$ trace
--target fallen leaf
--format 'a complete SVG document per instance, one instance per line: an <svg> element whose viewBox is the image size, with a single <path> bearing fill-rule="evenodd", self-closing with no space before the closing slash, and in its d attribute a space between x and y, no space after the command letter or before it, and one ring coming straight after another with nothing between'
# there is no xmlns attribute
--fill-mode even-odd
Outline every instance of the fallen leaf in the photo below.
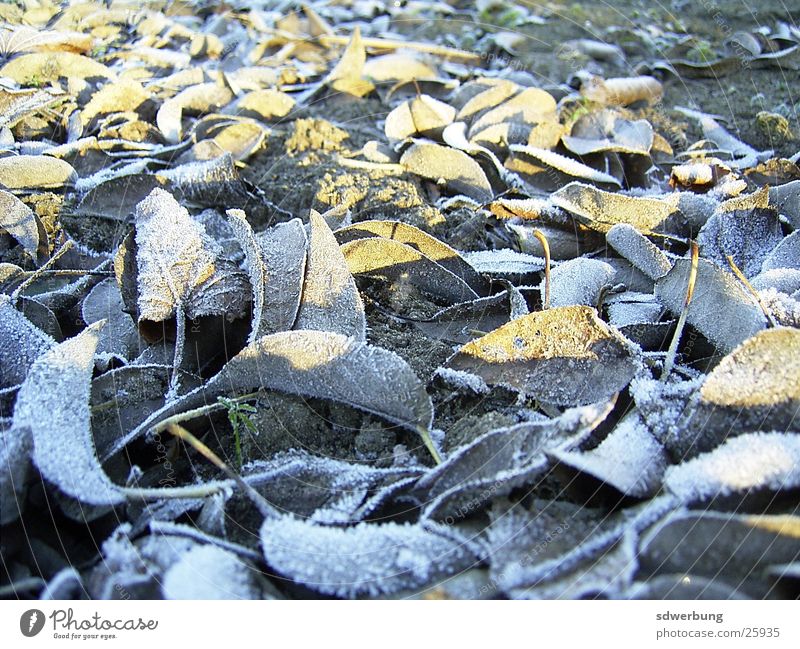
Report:
<svg viewBox="0 0 800 649"><path fill-rule="evenodd" d="M534 313L518 318L494 331L465 345L448 361L447 366L479 375L489 384L507 385L544 402L563 405L580 405L600 401L623 389L632 378L639 363L639 351L628 341L598 318L594 309L583 306L567 306Z"/></svg>

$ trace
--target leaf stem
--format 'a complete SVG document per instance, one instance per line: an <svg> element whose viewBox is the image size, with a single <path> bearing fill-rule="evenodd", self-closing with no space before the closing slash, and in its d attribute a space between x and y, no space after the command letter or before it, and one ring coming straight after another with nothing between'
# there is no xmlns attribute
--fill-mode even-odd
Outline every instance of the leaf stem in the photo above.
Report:
<svg viewBox="0 0 800 649"><path fill-rule="evenodd" d="M539 229L535 229L532 234L541 244L543 249L545 261L545 294L543 306L543 309L546 310L550 308L550 300L551 278L550 271L551 261L549 243L546 237Z"/></svg>
<svg viewBox="0 0 800 649"><path fill-rule="evenodd" d="M232 469L208 447L182 426L172 423L167 428L168 432L191 446L204 457L236 483L257 507L263 516L273 518L281 514L259 493L253 487L246 483L242 477Z"/></svg>
<svg viewBox="0 0 800 649"><path fill-rule="evenodd" d="M434 460L435 464L440 465L442 461L441 457L433 441L427 428L420 426L417 427L417 431Z"/></svg>
<svg viewBox="0 0 800 649"><path fill-rule="evenodd" d="M678 347L682 333L687 317L690 304L692 300L697 274L699 259L699 246L694 240L690 241L691 251L691 263L687 286L687 290L682 310L672 339L667 354L661 376L661 381L666 381L673 368Z"/></svg>
<svg viewBox="0 0 800 649"><path fill-rule="evenodd" d="M736 264L732 256L730 255L726 255L726 259L733 273L753 297L764 314L771 327L777 327L778 325L773 316L761 299L758 293Z"/></svg>
<svg viewBox="0 0 800 649"><path fill-rule="evenodd" d="M62 245L40 268L33 271L29 275L11 294L11 298L12 304L16 304L17 301L22 292L42 275L49 270L52 265L61 257L74 247L74 243L70 238L62 244Z"/></svg>

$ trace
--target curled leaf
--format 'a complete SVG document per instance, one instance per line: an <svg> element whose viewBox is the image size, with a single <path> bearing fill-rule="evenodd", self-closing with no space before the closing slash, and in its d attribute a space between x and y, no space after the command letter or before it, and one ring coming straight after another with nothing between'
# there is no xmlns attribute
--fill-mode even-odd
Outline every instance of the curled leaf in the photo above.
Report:
<svg viewBox="0 0 800 649"><path fill-rule="evenodd" d="M68 495L83 503L95 505L113 505L123 502L124 496L104 472L96 456L90 421L89 400L91 374L101 323L89 327L80 334L54 347L36 360L30 370L17 398L14 419L15 426L29 428L33 439L33 460L44 477Z"/></svg>

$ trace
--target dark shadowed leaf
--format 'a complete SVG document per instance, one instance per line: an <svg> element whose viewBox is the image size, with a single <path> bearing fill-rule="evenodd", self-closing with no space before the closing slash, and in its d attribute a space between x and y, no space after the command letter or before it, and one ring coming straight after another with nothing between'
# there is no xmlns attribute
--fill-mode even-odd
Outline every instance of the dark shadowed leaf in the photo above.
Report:
<svg viewBox="0 0 800 649"><path fill-rule="evenodd" d="M299 219L280 224L255 235L241 210L228 210L228 220L244 252L254 298L253 323L249 339L251 343L262 335L291 329L296 319L300 303L306 265L307 248L308 244L305 229Z"/></svg>
<svg viewBox="0 0 800 649"><path fill-rule="evenodd" d="M429 430L432 419L432 405L423 385L403 359L394 353L332 332L295 330L264 336L245 348L224 367L222 371L203 386L183 396L176 402L153 413L146 421L116 443L111 452L119 451L128 443L172 414L215 401L217 396L239 394L262 389L269 389L305 396L329 399L348 404L414 431Z"/></svg>

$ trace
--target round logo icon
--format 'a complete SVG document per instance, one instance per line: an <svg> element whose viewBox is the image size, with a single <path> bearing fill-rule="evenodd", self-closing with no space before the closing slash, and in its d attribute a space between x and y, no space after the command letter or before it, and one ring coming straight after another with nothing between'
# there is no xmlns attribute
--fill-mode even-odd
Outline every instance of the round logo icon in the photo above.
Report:
<svg viewBox="0 0 800 649"><path fill-rule="evenodd" d="M27 637L33 637L42 631L45 623L45 616L43 612L37 609L31 609L24 612L20 619L20 629L23 635Z"/></svg>

